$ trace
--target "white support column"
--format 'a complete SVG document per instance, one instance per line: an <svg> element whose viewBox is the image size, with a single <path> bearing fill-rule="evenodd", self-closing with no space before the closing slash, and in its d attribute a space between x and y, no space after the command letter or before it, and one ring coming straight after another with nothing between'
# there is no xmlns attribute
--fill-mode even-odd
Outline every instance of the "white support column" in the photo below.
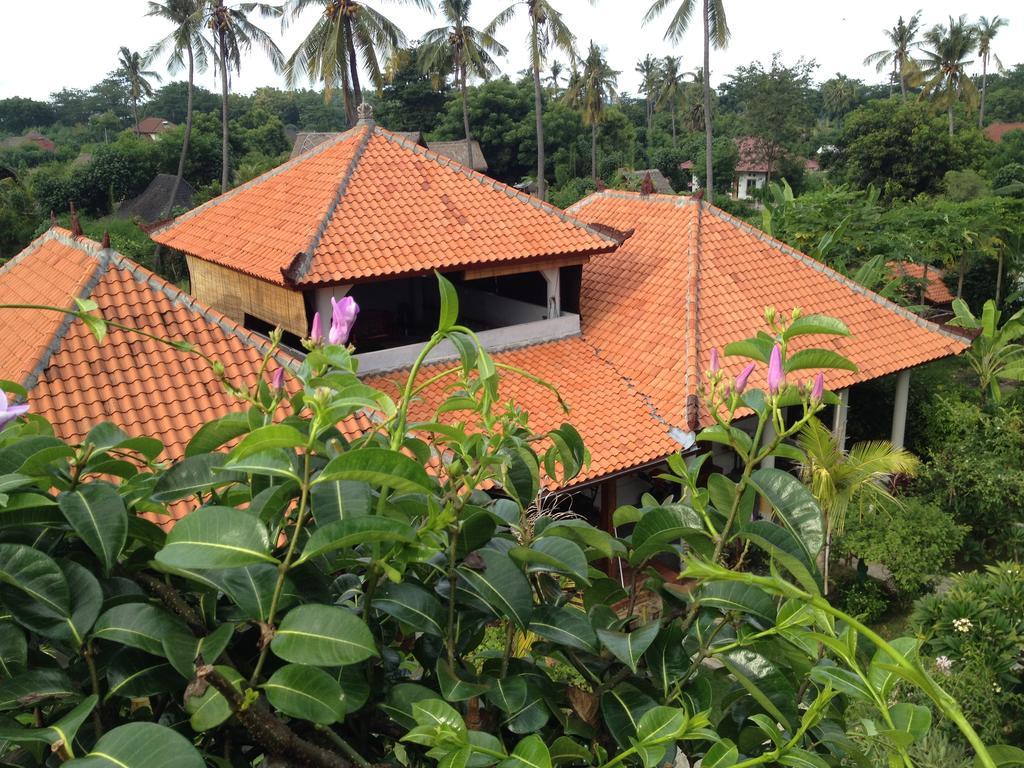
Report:
<svg viewBox="0 0 1024 768"><path fill-rule="evenodd" d="M541 271L547 285L547 299L546 304L548 311L548 319L557 318L561 316L560 303L560 269L556 267L555 268L545 269Z"/></svg>
<svg viewBox="0 0 1024 768"><path fill-rule="evenodd" d="M910 380L910 370L904 370L897 375L891 433L891 442L894 448L903 448L905 443L905 432Z"/></svg>
<svg viewBox="0 0 1024 768"><path fill-rule="evenodd" d="M762 446L767 444L774 440L777 434L773 422L769 420L765 423L762 435ZM765 468L775 468L775 458L772 454L762 460L760 467Z"/></svg>
<svg viewBox="0 0 1024 768"><path fill-rule="evenodd" d="M849 389L843 389L838 392L839 402L835 407L834 412L833 427L832 431L837 443L841 449L845 449L847 419L847 415L849 406Z"/></svg>

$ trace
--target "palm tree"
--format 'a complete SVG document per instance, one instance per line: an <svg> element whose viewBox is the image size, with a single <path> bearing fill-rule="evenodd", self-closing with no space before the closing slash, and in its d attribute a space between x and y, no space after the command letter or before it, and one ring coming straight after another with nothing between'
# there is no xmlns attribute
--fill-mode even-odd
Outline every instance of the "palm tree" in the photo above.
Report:
<svg viewBox="0 0 1024 768"><path fill-rule="evenodd" d="M169 216L183 179L185 165L189 150L193 119L193 93L195 71L205 71L212 48L202 33L202 25L199 18L203 0L167 0L162 3L150 0L147 15L159 17L174 24L172 32L153 46L147 55L150 59L168 50L170 54L167 64L168 70L173 74L186 65L188 74L187 87L186 122L176 178L165 211L165 216Z"/></svg>
<svg viewBox="0 0 1024 768"><path fill-rule="evenodd" d="M726 47L730 36L724 6L724 0L702 0L703 42L703 67L702 71L706 166L706 181L705 188L709 201L713 196L713 161L712 144L713 136L711 111L710 60L710 49L712 44L719 49ZM671 20L664 36L673 42L678 42L688 28L698 0L681 0L678 8ZM659 16L674 0L655 0L644 15L644 24Z"/></svg>
<svg viewBox="0 0 1024 768"><path fill-rule="evenodd" d="M893 69L890 78L889 95L892 96L894 82L899 81L901 95L905 100L908 78L916 73L916 63L912 57L912 51L920 47L921 43L915 39L920 29L920 10L905 23L903 17L899 17L897 24L892 29L882 31L888 39L888 47L867 56L864 61L865 65L874 64L878 73L891 64Z"/></svg>
<svg viewBox="0 0 1024 768"><path fill-rule="evenodd" d="M978 50L982 63L982 86L980 96L979 116L978 123L979 128L983 127L985 103L987 91L987 70L990 57L995 63L999 71L1003 71L1003 66L998 57L992 52L991 45L993 39L1001 28L1007 25L1008 21L998 16L994 16L991 20L982 15L979 19L977 26L978 40Z"/></svg>
<svg viewBox="0 0 1024 768"><path fill-rule="evenodd" d="M557 95L561 87L562 75L564 71L564 66L559 60L555 60L550 63L547 79L547 83L553 95Z"/></svg>
<svg viewBox="0 0 1024 768"><path fill-rule="evenodd" d="M468 107L467 78L471 74L484 80L499 70L492 56L504 56L508 50L490 35L469 25L469 15L471 0L441 0L440 11L447 25L428 31L423 37L418 51L422 70L440 79L447 73L452 72L461 92L466 148L467 165L472 169L473 159Z"/></svg>
<svg viewBox="0 0 1024 768"><path fill-rule="evenodd" d="M293 87L301 74L307 74L310 83L323 82L325 100L330 101L335 88L341 86L347 120L351 126L356 120L356 106L363 101L359 72L360 57L375 89L382 88L386 79L381 65L407 44L406 37L396 24L368 4L354 0L288 0L289 16L294 19L310 7L322 7L322 13L314 26L286 62L285 71L288 84ZM421 8L434 11L429 0L404 0Z"/></svg>
<svg viewBox="0 0 1024 768"><path fill-rule="evenodd" d="M652 123L659 82L661 75L661 66L658 60L649 53L643 59L638 61L634 69L641 76L640 91L645 97L646 139L649 148L652 140Z"/></svg>
<svg viewBox="0 0 1024 768"><path fill-rule="evenodd" d="M583 62L583 67L579 77L563 97L566 102L577 106L581 109L584 123L591 127L591 162L592 178L596 184L598 179L597 156L597 138L599 125L603 119L605 105L616 97L617 71L611 69L599 47L591 40L587 56Z"/></svg>
<svg viewBox="0 0 1024 768"><path fill-rule="evenodd" d="M859 83L838 72L835 77L828 80L822 86L822 96L824 109L827 116L841 121L843 117L853 109L857 101Z"/></svg>
<svg viewBox="0 0 1024 768"><path fill-rule="evenodd" d="M890 499L888 486L894 476L914 474L918 466L918 459L902 448L895 448L887 441L869 441L856 444L847 452L840 447L831 431L818 419L812 418L797 436L797 446L803 454L800 470L801 477L820 505L826 529L825 546L822 556L823 583L827 595L829 578L829 565L833 535L842 535L848 511Z"/></svg>
<svg viewBox="0 0 1024 768"><path fill-rule="evenodd" d="M537 143L537 186L539 199L546 200L545 155L543 119L543 95L541 67L548 54L555 50L560 50L570 57L570 63L575 61L575 37L566 24L560 12L552 6L548 0L516 0L495 17L485 29L486 34L494 35L497 29L511 21L520 5L526 8L529 18L530 67L534 83L535 126Z"/></svg>
<svg viewBox="0 0 1024 768"><path fill-rule="evenodd" d="M228 109L229 75L232 67L236 73L240 72L242 52L248 52L254 44L263 49L271 61L276 71L281 71L284 64L283 55L268 33L250 21L248 15L257 10L264 18L280 18L283 12L281 7L262 3L247 2L228 7L223 0L204 0L198 16L212 31L215 61L220 68L222 105L222 168L221 191L226 192L230 186L229 121Z"/></svg>
<svg viewBox="0 0 1024 768"><path fill-rule="evenodd" d="M120 49L118 71L124 78L128 86L129 96L132 106L135 133L139 136L138 100L143 97L152 97L153 90L150 79L160 82L161 78L157 72L145 69L148 64L148 59L143 57L137 52L133 52L123 45Z"/></svg>
<svg viewBox="0 0 1024 768"><path fill-rule="evenodd" d="M673 147L677 146L677 130L676 121L678 109L686 103L686 79L693 74L681 72L681 57L667 56L662 60L661 69L661 76L655 109L661 110L667 107L671 110L672 139Z"/></svg>
<svg viewBox="0 0 1024 768"><path fill-rule="evenodd" d="M966 16L962 15L957 20L950 16L948 27L938 24L924 34L925 44L930 47L925 49L922 62L925 79L921 96L932 96L938 105L947 109L949 134L954 133L953 110L956 101L964 101L970 109L976 103L978 96L977 88L966 72L966 67L974 61L970 57L978 43L978 30L966 22Z"/></svg>

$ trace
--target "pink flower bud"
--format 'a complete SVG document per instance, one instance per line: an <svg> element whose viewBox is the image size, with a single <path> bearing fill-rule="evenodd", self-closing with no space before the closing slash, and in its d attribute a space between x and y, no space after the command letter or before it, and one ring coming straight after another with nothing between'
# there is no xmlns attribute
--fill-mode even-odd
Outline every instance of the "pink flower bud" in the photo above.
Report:
<svg viewBox="0 0 1024 768"><path fill-rule="evenodd" d="M824 389L824 373L819 372L815 378L811 392L811 400L816 403L822 400Z"/></svg>
<svg viewBox="0 0 1024 768"><path fill-rule="evenodd" d="M322 323L320 313L316 312L313 317L310 335L310 339L313 344L320 344L323 339Z"/></svg>
<svg viewBox="0 0 1024 768"><path fill-rule="evenodd" d="M277 392L283 392L285 380L285 372L283 367L279 367L272 373L271 382L272 388Z"/></svg>
<svg viewBox="0 0 1024 768"><path fill-rule="evenodd" d="M769 393L773 395L778 393L785 381L785 376L782 363L781 349L779 345L775 344L770 355L769 366L767 376L767 382Z"/></svg>
<svg viewBox="0 0 1024 768"><path fill-rule="evenodd" d="M734 390L736 394L742 394L747 385L749 378L756 366L755 362L751 362L745 367L737 377L734 386Z"/></svg>
<svg viewBox="0 0 1024 768"><path fill-rule="evenodd" d="M29 411L29 404L24 404L10 405L6 393L0 388L0 429L2 429L8 424L16 420L20 416Z"/></svg>
<svg viewBox="0 0 1024 768"><path fill-rule="evenodd" d="M347 342L359 311L359 307L353 298L348 295L340 300L332 299L332 315L331 326L328 339L331 344L343 344Z"/></svg>
<svg viewBox="0 0 1024 768"><path fill-rule="evenodd" d="M719 354L717 348L712 348L710 355L710 372L713 376L718 373L720 369L720 363Z"/></svg>

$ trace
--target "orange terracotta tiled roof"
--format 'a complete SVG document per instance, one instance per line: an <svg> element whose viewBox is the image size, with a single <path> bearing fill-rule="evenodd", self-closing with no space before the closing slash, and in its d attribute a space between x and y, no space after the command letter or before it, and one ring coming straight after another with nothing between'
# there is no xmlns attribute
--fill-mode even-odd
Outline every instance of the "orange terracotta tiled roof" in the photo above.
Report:
<svg viewBox="0 0 1024 768"><path fill-rule="evenodd" d="M1024 122L994 122L984 128L983 133L991 140L997 143L1001 142L1005 134L1012 131L1024 131Z"/></svg>
<svg viewBox="0 0 1024 768"><path fill-rule="evenodd" d="M656 418L642 396L579 336L496 353L493 357L497 362L515 366L556 385L571 411L566 415L551 391L514 373L503 373L500 385L501 400L513 402L529 412L529 426L536 432L545 432L567 422L577 429L592 454L591 464L570 485L594 479L660 459L680 449L680 444L668 436L668 426ZM413 419L427 419L445 395L443 387L437 386L428 389L413 409ZM404 381L405 372L367 377L363 382L398 395L397 382ZM438 364L423 370L420 375L423 381L446 366ZM448 420L465 418L465 413L446 414Z"/></svg>
<svg viewBox="0 0 1024 768"><path fill-rule="evenodd" d="M893 277L904 277L916 280L926 280L924 287L924 299L928 302L934 304L951 304L956 298L949 289L944 281L944 273L942 269L929 265L926 276L924 265L907 262L890 262L888 266Z"/></svg>
<svg viewBox="0 0 1024 768"><path fill-rule="evenodd" d="M191 255L281 285L306 286L341 283L500 262L589 255L614 249L616 242L572 220L561 211L369 123L363 123L242 186L199 207L152 234L153 240Z"/></svg>
<svg viewBox="0 0 1024 768"><path fill-rule="evenodd" d="M769 304L784 312L799 306L803 312L828 314L845 321L853 336L846 338L806 337L811 345L831 347L859 365L859 372L829 371L828 386L835 390L958 353L967 347L964 340L898 306L712 206L682 197L607 191L592 195L569 209L581 220L633 233L616 252L595 257L584 268L581 299L582 333L587 342L646 398L663 421L688 430L709 423L709 415L696 409L699 378L709 365L710 349L752 336L763 327L760 311ZM727 370L737 372L740 366L737 358L725 358Z"/></svg>
<svg viewBox="0 0 1024 768"><path fill-rule="evenodd" d="M226 392L206 363L197 355L174 350L148 338L111 328L103 342L98 343L81 320L38 310L0 310L0 378L18 381L28 389L31 411L46 416L61 439L78 442L96 424L109 420L129 434L153 436L165 442L164 459L180 458L189 439L202 424L245 406ZM184 339L223 364L231 381L254 386L267 341L243 329L219 313L198 305L190 296L130 260L90 240L53 227L0 269L0 303L30 303L72 308L74 297L93 299L104 317L165 338Z"/></svg>

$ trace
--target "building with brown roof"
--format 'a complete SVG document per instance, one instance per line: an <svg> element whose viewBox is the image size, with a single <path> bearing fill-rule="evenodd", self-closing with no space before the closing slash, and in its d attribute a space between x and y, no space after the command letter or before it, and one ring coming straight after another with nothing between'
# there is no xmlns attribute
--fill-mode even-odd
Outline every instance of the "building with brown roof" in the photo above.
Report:
<svg viewBox="0 0 1024 768"><path fill-rule="evenodd" d="M984 128L983 132L985 136L994 142L1000 143L1006 134L1013 131L1024 131L1024 122L993 122Z"/></svg>
<svg viewBox="0 0 1024 768"><path fill-rule="evenodd" d="M158 140L161 134L176 127L174 123L160 117L151 116L141 119L136 127L137 135L153 140Z"/></svg>
<svg viewBox="0 0 1024 768"><path fill-rule="evenodd" d="M56 151L56 146L53 141L37 131L29 131L21 136L13 136L0 140L0 148L9 149L25 146L32 145L42 150L50 152Z"/></svg>

